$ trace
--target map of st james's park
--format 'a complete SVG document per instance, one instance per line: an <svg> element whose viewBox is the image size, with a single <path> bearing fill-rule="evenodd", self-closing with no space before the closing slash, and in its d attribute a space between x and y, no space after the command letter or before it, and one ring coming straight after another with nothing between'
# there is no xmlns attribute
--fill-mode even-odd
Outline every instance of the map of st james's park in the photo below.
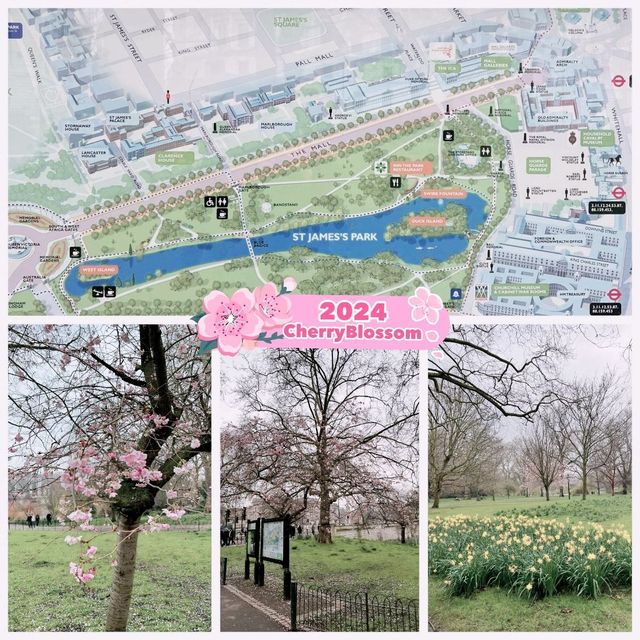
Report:
<svg viewBox="0 0 640 640"><path fill-rule="evenodd" d="M175 9L15 9L9 11L9 311L15 315L180 315L198 312L203 297L214 288L227 292L293 276L301 293L406 295L422 284L439 294L452 313L491 315L620 315L629 312L631 299L631 15L628 9Z"/></svg>

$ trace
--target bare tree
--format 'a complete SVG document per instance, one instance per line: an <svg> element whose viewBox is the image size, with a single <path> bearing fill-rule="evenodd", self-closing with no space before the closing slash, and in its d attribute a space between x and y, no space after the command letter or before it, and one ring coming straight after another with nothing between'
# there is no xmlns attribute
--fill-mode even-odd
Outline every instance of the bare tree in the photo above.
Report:
<svg viewBox="0 0 640 640"><path fill-rule="evenodd" d="M589 473L598 468L598 453L607 443L607 425L620 419L625 410L626 403L621 401L625 394L623 381L608 370L587 380L576 380L566 386L562 400L555 406L556 416L554 423L556 432L566 445L567 462L577 470L582 483L582 500L586 499Z"/></svg>
<svg viewBox="0 0 640 640"><path fill-rule="evenodd" d="M458 389L464 393L457 395L459 401L473 403L481 399L503 415L531 419L539 409L550 404L556 399L553 382L557 379L557 362L569 353L565 334L551 327L508 325L491 326L481 325L461 325L453 327L450 334L442 344L440 350L442 357L430 359L429 377L431 398ZM505 344L519 344L527 347L523 351L526 355L516 357L505 355Z"/></svg>
<svg viewBox="0 0 640 640"><path fill-rule="evenodd" d="M400 527L400 541L402 544L406 543L406 535L407 529L419 521L419 492L416 486L408 490L387 486L375 497L372 503L372 507L378 520L388 524L396 525Z"/></svg>
<svg viewBox="0 0 640 640"><path fill-rule="evenodd" d="M500 454L498 462L498 467L502 481L503 487L507 497L510 498L512 493L515 494L523 482L523 475L521 471L520 458L518 449L515 443L511 442L502 442L500 450Z"/></svg>
<svg viewBox="0 0 640 640"><path fill-rule="evenodd" d="M546 501L550 500L549 488L558 477L563 469L563 445L561 435L554 427L553 421L558 417L558 413L551 410L547 410L538 413L535 419L528 426L519 443L521 456L525 466L541 483L545 493Z"/></svg>
<svg viewBox="0 0 640 640"><path fill-rule="evenodd" d="M630 470L630 429L630 411L626 410L615 420L611 420L604 426L605 434L602 445L596 453L594 465L597 474L602 474L607 483L611 495L615 496L616 485L619 481L624 486L624 477Z"/></svg>
<svg viewBox="0 0 640 640"><path fill-rule="evenodd" d="M272 506L279 503L281 508L304 507L308 496L313 495L319 498L319 516L318 539L321 544L331 542L331 505L341 498L363 496L375 489L382 480L389 482L417 473L418 397L415 372L408 374L402 368L407 364L389 353L330 349L312 350L270 350L245 357L244 376L235 386L234 395L246 418L239 427L231 427L222 444L230 447L223 455L223 478L226 492L253 495Z"/></svg>
<svg viewBox="0 0 640 640"><path fill-rule="evenodd" d="M429 491L433 500L432 508L438 508L442 491L446 482L452 482L471 475L491 458L498 443L495 426L496 413L482 401L470 402L465 391L454 386L430 398L429 405L429 439L428 443L429 467Z"/></svg>
<svg viewBox="0 0 640 640"><path fill-rule="evenodd" d="M627 408L620 416L620 435L618 443L618 475L622 489L622 494L626 496L631 485L632 473L632 429L631 410Z"/></svg>

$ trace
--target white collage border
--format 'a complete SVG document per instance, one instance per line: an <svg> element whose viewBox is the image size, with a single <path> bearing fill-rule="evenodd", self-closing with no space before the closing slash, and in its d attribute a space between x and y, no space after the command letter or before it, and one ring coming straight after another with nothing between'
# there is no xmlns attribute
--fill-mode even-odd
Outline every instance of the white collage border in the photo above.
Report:
<svg viewBox="0 0 640 640"><path fill-rule="evenodd" d="M13 324L137 324L141 323L180 324L190 321L182 316L116 317L71 317L20 317L8 315L8 305L5 301L0 312L0 416L5 427L0 437L0 638L33 638L33 633L8 633L7 562L7 426L8 404L6 392L8 382L7 361L8 325ZM435 8L510 8L517 6L552 8L565 7L630 7L633 3L607 0L557 1L528 0L524 2L493 0L452 2L447 0L421 2L417 0L350 0L343 2L332 0L299 1L283 0L238 0L214 1L190 0L185 4L195 8L223 9L229 7L338 7L346 5L358 8L407 7L424 9ZM382 639L423 637L428 633L427 594L427 441L426 434L427 412L427 352L420 354L420 460L420 609L421 631L417 633L380 633L375 636ZM640 437L640 394L633 394L632 414L633 448L638 452L633 459L633 488L632 493L633 525L633 628L636 635L640 632ZM236 638L240 640L255 640L255 634L247 632L223 633L219 632L219 566L220 550L216 537L212 535L212 632L186 633L164 633L163 638ZM63 0L59 2L8 0L11 7L53 7L58 6L82 8L126 7L131 8L175 7L177 0L83 0ZM5 127L2 138L0 202L8 203L8 138L6 134L8 119L8 96L4 88L0 93L0 109ZM452 318L455 324L557 324L556 318L492 318L457 316ZM214 437L212 444L212 532L217 531L220 523L219 502L219 438ZM633 317L640 317L640 303L637 295L632 301L632 316L612 318L563 318L560 324L608 324L633 325ZM219 376L221 356L214 351L212 373L213 395L212 417L214 433L219 433L221 381ZM583 637L586 632L564 633L555 632L519 633L510 632L509 637L540 639ZM47 632L37 634L38 638L79 637L101 639L114 634L100 633L59 633ZM309 633L308 637L346 639L370 638L368 633ZM5 255L0 271L0 298L8 302L8 259ZM3 37L0 52L3 86L8 84L8 39ZM637 359L632 357L632 388L637 391L640 369ZM634 633L598 633L598 638L632 639ZM632 262L637 265L639 254L637 233L632 233ZM640 9L631 8L633 36L637 37ZM150 633L118 633L119 638L148 638ZM470 632L463 634L465 639L473 640L486 638L488 633ZM632 51L632 68L637 71L640 54L637 44ZM638 180L632 172L631 203L638 190ZM640 343L640 324L632 329L633 343ZM460 637L457 633L438 632L438 637L447 640ZM638 105L638 86L636 82L632 97L632 109ZM7 225L2 224L2 246L7 246ZM637 133L632 141L633 152L636 148ZM7 8L2 13L8 21Z"/></svg>

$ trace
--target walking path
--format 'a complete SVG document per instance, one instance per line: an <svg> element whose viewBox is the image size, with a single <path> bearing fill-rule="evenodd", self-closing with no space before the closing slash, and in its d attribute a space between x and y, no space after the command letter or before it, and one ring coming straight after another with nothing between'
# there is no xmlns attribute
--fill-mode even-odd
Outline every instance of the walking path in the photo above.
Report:
<svg viewBox="0 0 640 640"><path fill-rule="evenodd" d="M288 630L288 622L285 617L237 589L229 585L221 586L221 632L238 631L279 631Z"/></svg>

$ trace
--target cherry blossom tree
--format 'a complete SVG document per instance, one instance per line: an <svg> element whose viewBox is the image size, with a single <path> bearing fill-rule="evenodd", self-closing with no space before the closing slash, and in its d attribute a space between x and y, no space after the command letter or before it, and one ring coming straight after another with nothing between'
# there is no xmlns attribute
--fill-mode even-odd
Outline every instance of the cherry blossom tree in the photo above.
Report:
<svg viewBox="0 0 640 640"><path fill-rule="evenodd" d="M187 505L176 480L191 472L196 460L210 451L210 359L197 356L199 346L194 327L145 325L135 326L54 326L12 326L9 331L9 372L10 484L17 486L25 482L42 488L59 483L66 492L58 504L56 516L73 528L63 541L80 549L78 560L69 565L70 576L85 589L96 575L95 558L102 556L112 557L113 577L105 631L126 631L133 589L138 535L166 529L186 513ZM118 542L111 550L98 544L100 530L91 524L95 511L109 513ZM160 497L165 505L163 519L148 514Z"/></svg>
<svg viewBox="0 0 640 640"><path fill-rule="evenodd" d="M222 437L222 496L249 497L277 513L297 516L306 508L308 498L313 495L319 502L319 543L331 542L331 506L340 499L362 497L417 472L418 396L416 375L403 375L403 357L391 353L331 349L289 350L273 349L253 352L232 368L241 367L241 374L235 373L227 399L241 409L242 417L225 428ZM227 374L222 369L223 389L227 384Z"/></svg>

